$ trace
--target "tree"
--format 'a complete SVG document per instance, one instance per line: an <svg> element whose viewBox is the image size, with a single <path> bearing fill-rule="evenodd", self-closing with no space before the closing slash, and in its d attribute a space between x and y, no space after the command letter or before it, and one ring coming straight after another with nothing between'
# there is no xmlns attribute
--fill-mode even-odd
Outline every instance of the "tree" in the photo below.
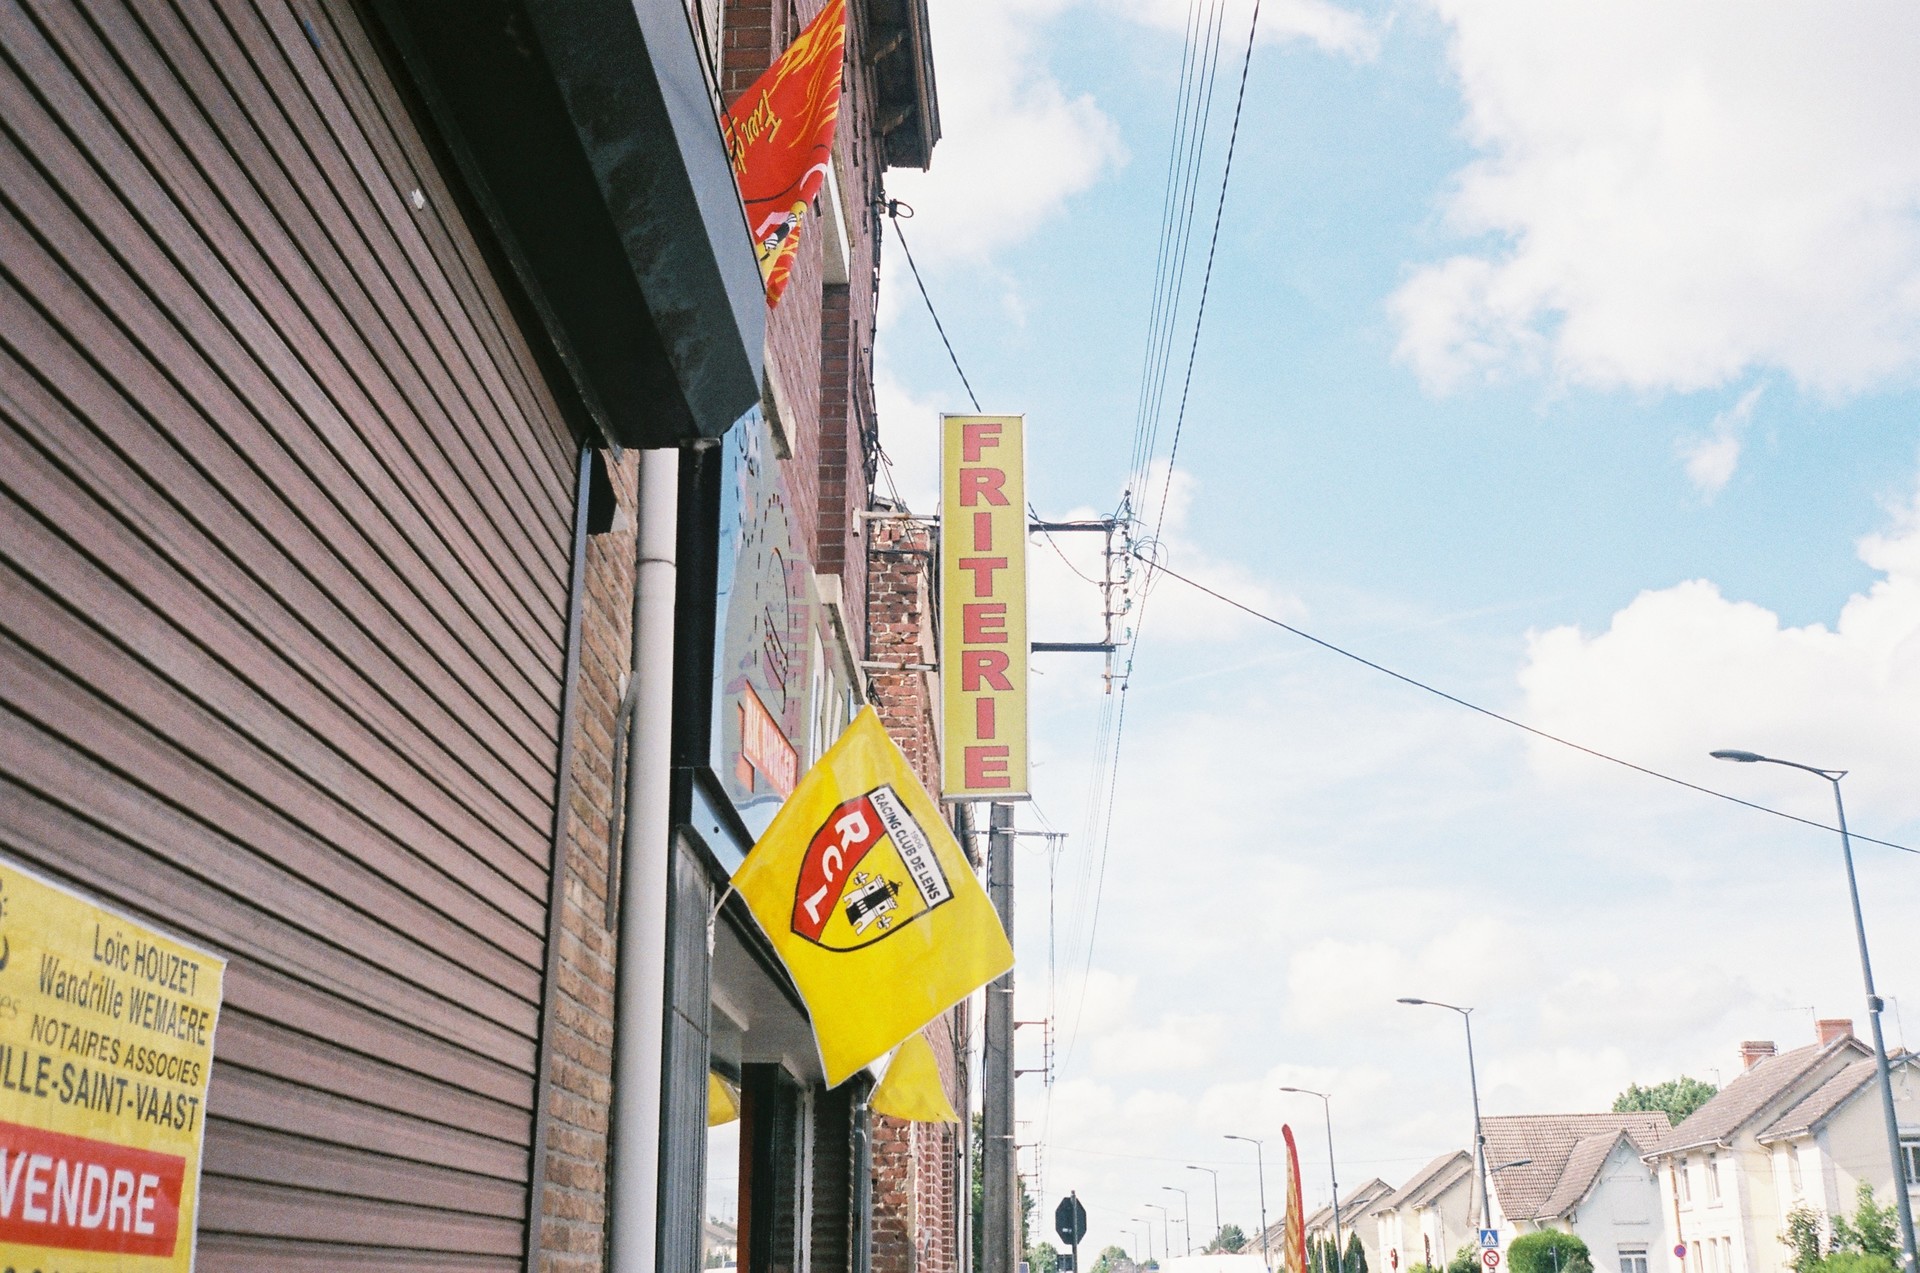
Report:
<svg viewBox="0 0 1920 1273"><path fill-rule="evenodd" d="M1591 1254L1585 1242L1576 1235L1555 1230L1542 1230L1515 1238L1507 1250L1507 1262L1512 1273L1593 1273Z"/></svg>
<svg viewBox="0 0 1920 1273"><path fill-rule="evenodd" d="M1863 1180L1858 1185L1856 1210L1853 1217L1835 1216L1833 1220L1833 1255L1852 1254L1896 1258L1899 1250L1896 1234L1897 1214L1894 1207L1877 1205L1871 1184Z"/></svg>
<svg viewBox="0 0 1920 1273"><path fill-rule="evenodd" d="M1031 1273L1057 1273L1059 1253L1050 1243L1043 1242L1027 1248L1025 1259Z"/></svg>
<svg viewBox="0 0 1920 1273"><path fill-rule="evenodd" d="M1095 1261L1090 1273L1132 1273L1138 1267L1125 1250L1118 1245L1109 1245L1103 1249Z"/></svg>
<svg viewBox="0 0 1920 1273"><path fill-rule="evenodd" d="M1368 1273L1368 1267L1364 1248L1357 1231L1349 1234L1349 1239L1342 1266L1341 1273Z"/></svg>
<svg viewBox="0 0 1920 1273"><path fill-rule="evenodd" d="M1822 1261L1821 1214L1802 1204L1787 1212L1787 1230L1780 1235L1780 1240L1793 1253L1788 1263L1794 1273L1816 1273Z"/></svg>
<svg viewBox="0 0 1920 1273"><path fill-rule="evenodd" d="M1480 1273L1479 1254L1473 1246L1463 1245L1455 1253L1446 1266L1446 1273Z"/></svg>
<svg viewBox="0 0 1920 1273"><path fill-rule="evenodd" d="M1715 1085L1684 1076L1648 1087L1632 1084L1616 1098L1613 1104L1613 1112L1620 1113L1642 1111L1666 1113L1671 1125L1676 1126L1719 1092Z"/></svg>
<svg viewBox="0 0 1920 1273"><path fill-rule="evenodd" d="M1242 1229L1234 1224L1225 1224L1204 1249L1204 1253L1237 1253L1244 1249L1246 1242L1246 1237Z"/></svg>

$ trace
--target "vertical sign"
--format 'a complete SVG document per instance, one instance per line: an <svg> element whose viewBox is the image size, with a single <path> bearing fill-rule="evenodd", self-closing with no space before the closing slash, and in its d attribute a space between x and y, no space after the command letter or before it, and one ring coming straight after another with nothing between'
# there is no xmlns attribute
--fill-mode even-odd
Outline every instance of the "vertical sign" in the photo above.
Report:
<svg viewBox="0 0 1920 1273"><path fill-rule="evenodd" d="M940 660L944 710L943 793L949 799L1015 799L1027 796L1027 505L1024 492L1024 418L1020 416L947 416L942 417L943 463Z"/></svg>
<svg viewBox="0 0 1920 1273"><path fill-rule="evenodd" d="M0 1267L112 1273L189 1273L193 1265L206 1097L226 961L181 943L0 860Z"/></svg>

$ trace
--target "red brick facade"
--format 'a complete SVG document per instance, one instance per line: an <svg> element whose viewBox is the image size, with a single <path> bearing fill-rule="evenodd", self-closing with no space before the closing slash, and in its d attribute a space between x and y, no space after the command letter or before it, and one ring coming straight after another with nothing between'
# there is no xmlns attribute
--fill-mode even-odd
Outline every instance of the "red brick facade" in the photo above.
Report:
<svg viewBox="0 0 1920 1273"><path fill-rule="evenodd" d="M613 531L589 538L582 612L582 640L566 852L561 867L565 872L553 1044L547 1063L547 1137L539 1267L542 1273L595 1273L602 1268L605 1233L608 1131L614 1036L615 938L606 921L608 819L618 794L612 790L614 728L630 665L636 526L637 454L629 453L611 469L621 511Z"/></svg>
<svg viewBox="0 0 1920 1273"><path fill-rule="evenodd" d="M932 664L931 533L923 523L860 519L871 503L876 434L871 355L877 294L881 183L863 2L851 0L846 74L834 163L845 232L845 281L827 282L826 219L809 221L787 291L768 321L764 402L775 416L792 510L820 575L836 581L852 661ZM552 1046L545 1060L546 1141L537 1267L544 1273L598 1273L605 1260L608 1111L613 1070L615 938L607 923L607 821L620 794L613 789L614 735L631 656L637 457L630 454L613 469L621 511L614 531L589 541L573 759ZM873 1118L873 1273L958 1273L962 1266L965 1146L960 1128L908 1124ZM824 0L728 0L721 42L720 90L729 101L748 87ZM868 697L929 787L938 785L938 681L928 671L877 671L866 677ZM965 1109L964 1043L969 1028L964 1004L927 1030L955 1107Z"/></svg>
<svg viewBox="0 0 1920 1273"><path fill-rule="evenodd" d="M869 678L871 702L930 790L939 788L938 682L933 641L933 534L925 522L885 517L870 522L868 610L870 658L876 666ZM959 1273L963 1260L960 1210L968 1196L962 1127L904 1123L876 1115L873 1128L875 1185L873 1273ZM963 1069L969 1014L964 1003L927 1029L949 1098L958 1111L968 1107Z"/></svg>

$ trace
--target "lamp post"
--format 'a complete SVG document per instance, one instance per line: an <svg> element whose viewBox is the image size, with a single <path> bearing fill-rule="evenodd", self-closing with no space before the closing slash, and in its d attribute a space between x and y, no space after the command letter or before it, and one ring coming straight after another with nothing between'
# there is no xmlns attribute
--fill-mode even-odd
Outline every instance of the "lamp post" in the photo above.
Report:
<svg viewBox="0 0 1920 1273"><path fill-rule="evenodd" d="M1477 1088L1477 1070L1474 1057L1471 1030L1471 1009L1450 1004L1410 997L1401 997L1399 1003L1414 1006L1436 1006L1448 1009L1460 1014L1465 1024L1474 1120L1475 1157L1481 1182L1481 1228L1491 1228L1489 1177L1485 1156L1485 1146Z"/></svg>
<svg viewBox="0 0 1920 1273"><path fill-rule="evenodd" d="M1215 1216L1216 1240L1222 1229L1219 1204L1218 1170L1192 1165L1188 1165L1186 1169L1205 1172L1212 1177Z"/></svg>
<svg viewBox="0 0 1920 1273"><path fill-rule="evenodd" d="M1191 1235L1191 1223L1190 1200L1187 1190L1172 1186L1163 1186L1164 1190L1179 1193L1183 1199L1183 1229L1185 1236L1185 1251L1188 1256L1192 1256Z"/></svg>
<svg viewBox="0 0 1920 1273"><path fill-rule="evenodd" d="M1136 1230L1130 1230L1124 1229L1120 1231L1129 1236L1133 1240L1135 1252L1139 1250L1141 1245L1140 1232ZM1151 1257L1149 1252L1149 1264L1151 1261ZM1137 1260L1133 1263L1139 1264ZM1137 1217L1132 1219L1137 1221Z"/></svg>
<svg viewBox="0 0 1920 1273"><path fill-rule="evenodd" d="M1311 1095L1322 1100L1329 1154L1329 1168L1332 1191L1332 1216L1335 1257L1335 1273L1344 1273L1344 1255L1338 1189L1330 1111L1330 1094L1308 1089L1284 1086L1278 1090L1288 1093Z"/></svg>
<svg viewBox="0 0 1920 1273"><path fill-rule="evenodd" d="M1162 1211L1163 1250L1171 1260L1170 1215L1169 1209L1163 1204L1148 1202L1142 1206Z"/></svg>
<svg viewBox="0 0 1920 1273"><path fill-rule="evenodd" d="M1899 1221L1903 1268L1913 1273L1917 1263L1914 1225L1881 1019L1885 1004L1875 991L1840 783L1848 771L1824 769L1741 750L1724 749L1711 752L1712 758L1740 763L1769 763L1797 769L1817 775L1830 783L1834 798L1866 1000L1876 1070L1893 1169L1893 1188Z"/></svg>
<svg viewBox="0 0 1920 1273"><path fill-rule="evenodd" d="M1271 1273L1271 1263L1268 1251L1267 1231L1268 1227L1264 1193L1263 1142L1255 1138L1226 1133L1225 1138L1254 1144L1256 1151L1256 1162L1259 1187L1261 1237L1263 1265Z"/></svg>
<svg viewBox="0 0 1920 1273"><path fill-rule="evenodd" d="M1134 1222L1142 1223L1145 1227L1146 1246L1149 1264L1154 1264L1153 1246L1151 1238L1151 1218L1131 1217Z"/></svg>

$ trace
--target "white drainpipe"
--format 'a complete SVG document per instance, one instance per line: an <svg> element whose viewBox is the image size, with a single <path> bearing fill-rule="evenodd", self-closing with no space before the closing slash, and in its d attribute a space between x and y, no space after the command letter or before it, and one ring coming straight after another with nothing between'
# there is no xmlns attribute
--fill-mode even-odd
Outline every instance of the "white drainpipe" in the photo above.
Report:
<svg viewBox="0 0 1920 1273"><path fill-rule="evenodd" d="M679 453L672 449L640 451L638 540L632 652L634 705L629 734L625 829L622 857L616 1005L616 1045L610 1131L614 1151L608 1217L612 1273L656 1273L670 864L670 792Z"/></svg>

